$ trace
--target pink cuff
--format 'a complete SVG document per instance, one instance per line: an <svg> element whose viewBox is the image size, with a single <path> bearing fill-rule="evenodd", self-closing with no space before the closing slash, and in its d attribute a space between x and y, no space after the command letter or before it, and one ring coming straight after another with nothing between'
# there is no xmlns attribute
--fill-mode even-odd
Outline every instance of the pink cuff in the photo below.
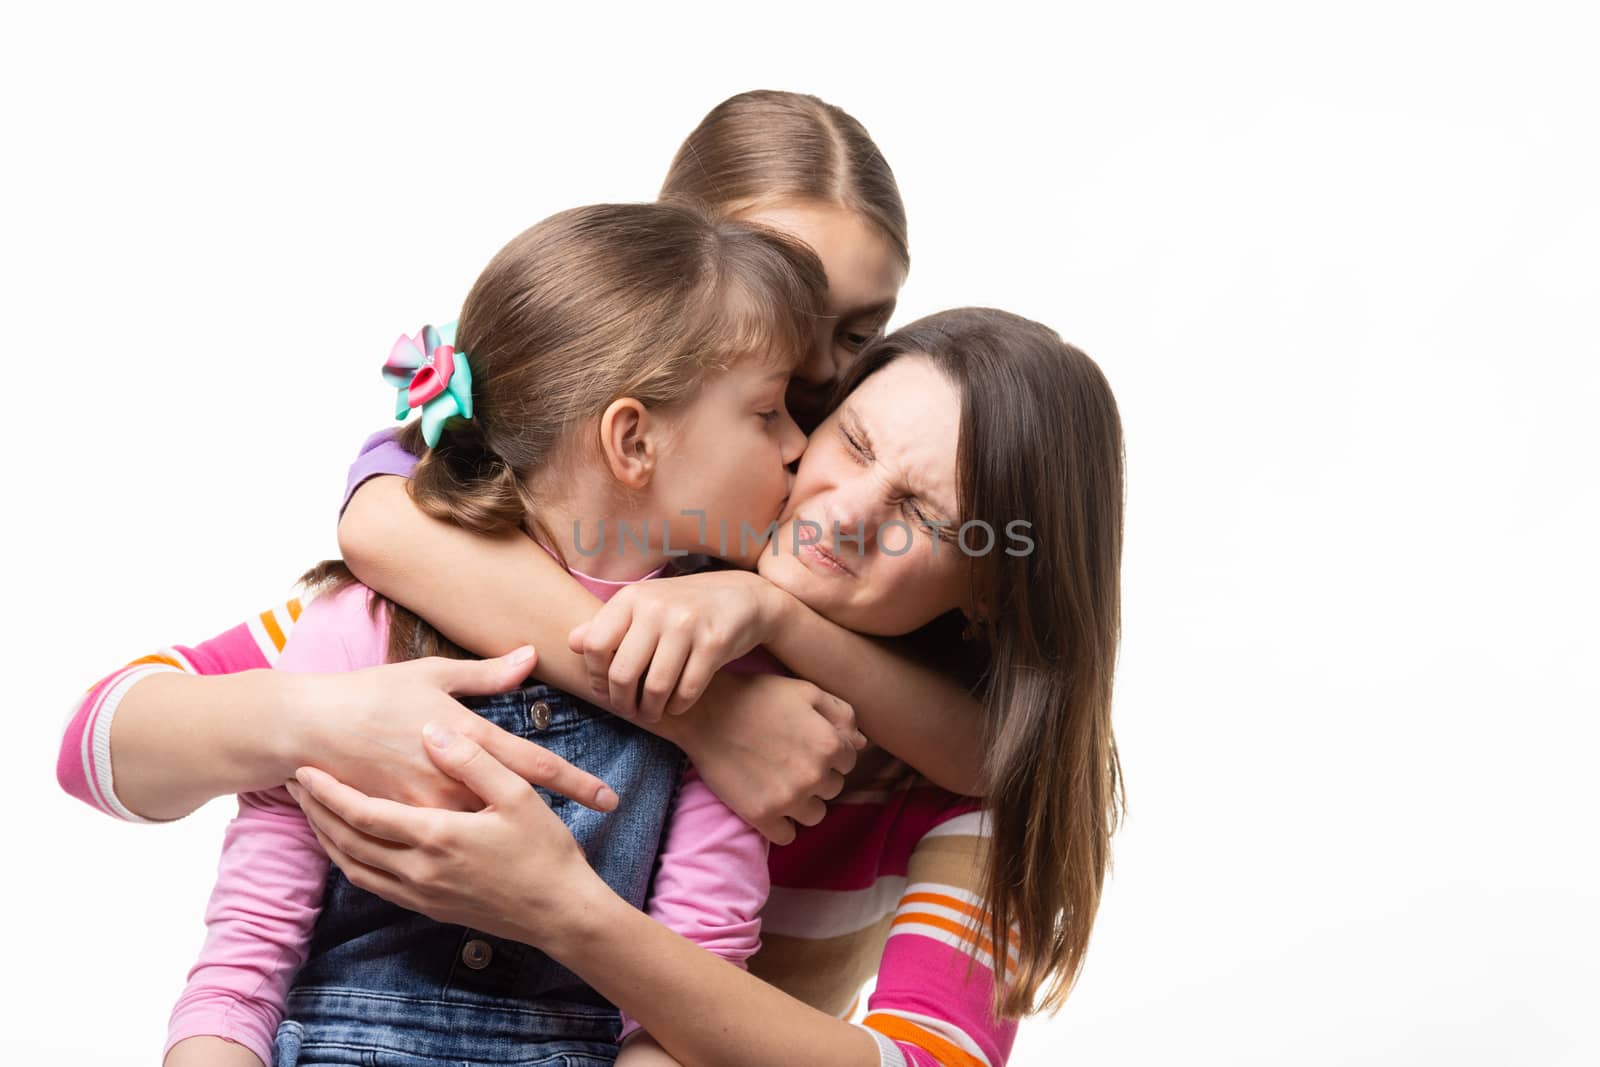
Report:
<svg viewBox="0 0 1600 1067"><path fill-rule="evenodd" d="M170 1016L167 1040L162 1054L163 1059L177 1043L192 1037L213 1036L241 1045L257 1056L268 1067L273 1063L273 1048L278 1020L265 1018L259 1011L252 1011L247 1003L220 996L211 995L180 1002Z"/></svg>

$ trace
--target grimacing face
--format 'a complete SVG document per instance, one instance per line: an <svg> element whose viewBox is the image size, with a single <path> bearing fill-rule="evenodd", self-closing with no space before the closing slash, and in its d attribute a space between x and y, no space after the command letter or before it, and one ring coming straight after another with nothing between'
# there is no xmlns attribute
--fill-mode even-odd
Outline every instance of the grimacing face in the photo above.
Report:
<svg viewBox="0 0 1600 1067"><path fill-rule="evenodd" d="M853 364L864 344L885 329L906 273L885 236L870 221L842 206L808 203L784 203L741 213L742 220L785 232L805 242L817 254L825 270L828 286L823 317L818 320L814 342L805 362L796 369L787 394L787 407L798 424L809 433L821 420L836 380Z"/></svg>
<svg viewBox="0 0 1600 1067"><path fill-rule="evenodd" d="M912 354L897 358L862 382L814 432L801 459L788 504L774 540L761 551L758 573L832 621L863 634L890 635L910 633L956 607L971 613L968 597L969 562L955 541L963 517L957 513L956 461L961 405L960 390L925 357ZM861 542L834 538L835 523L843 536L862 533ZM948 522L941 536L921 524ZM813 523L823 531L818 539L802 522Z"/></svg>

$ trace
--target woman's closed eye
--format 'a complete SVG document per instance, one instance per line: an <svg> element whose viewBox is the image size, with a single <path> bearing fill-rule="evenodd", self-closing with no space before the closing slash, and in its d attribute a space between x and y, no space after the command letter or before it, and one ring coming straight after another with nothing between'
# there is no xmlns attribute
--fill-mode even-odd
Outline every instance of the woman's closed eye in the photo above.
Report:
<svg viewBox="0 0 1600 1067"><path fill-rule="evenodd" d="M869 463L873 460L874 456L863 440L858 436L844 423L840 422L838 427L841 435L846 443L848 448L858 460Z"/></svg>
<svg viewBox="0 0 1600 1067"><path fill-rule="evenodd" d="M898 505L916 526L929 530L936 538L952 544L957 540L956 524L926 510L916 496L906 495L899 498ZM838 430L853 458L864 465L874 461L875 457L862 434L842 421L838 425Z"/></svg>
<svg viewBox="0 0 1600 1067"><path fill-rule="evenodd" d="M928 530L937 539L953 544L958 540L957 524L925 511L913 496L902 499L901 506L917 527Z"/></svg>

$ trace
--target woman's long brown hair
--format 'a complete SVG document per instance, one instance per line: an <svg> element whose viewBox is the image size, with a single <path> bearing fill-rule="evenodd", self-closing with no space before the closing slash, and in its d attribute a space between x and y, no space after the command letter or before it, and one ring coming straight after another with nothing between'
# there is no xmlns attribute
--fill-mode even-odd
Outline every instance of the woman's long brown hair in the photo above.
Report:
<svg viewBox="0 0 1600 1067"><path fill-rule="evenodd" d="M789 203L816 203L846 208L870 222L887 238L902 267L910 268L906 213L892 170L863 125L848 113L811 95L758 89L736 95L716 106L685 139L673 160L661 190L660 199L696 203L723 214L737 216L747 211Z"/></svg>
<svg viewBox="0 0 1600 1067"><path fill-rule="evenodd" d="M969 307L924 317L871 344L839 388L841 398L886 364L904 356L926 356L962 393L957 489L962 520L989 522L999 546L1008 522L1026 520L1033 550L1016 556L1001 549L971 559L971 589L984 663L979 684L986 715L985 791L991 829L984 881L987 943L996 946L996 1011L1006 1017L1059 1008L1081 970L1110 860L1110 841L1125 801L1111 719L1113 679L1120 632L1120 565L1123 533L1124 451L1119 412L1107 381L1093 361L1041 324L1001 311ZM1015 930L1017 959L1008 967L1004 949Z"/></svg>

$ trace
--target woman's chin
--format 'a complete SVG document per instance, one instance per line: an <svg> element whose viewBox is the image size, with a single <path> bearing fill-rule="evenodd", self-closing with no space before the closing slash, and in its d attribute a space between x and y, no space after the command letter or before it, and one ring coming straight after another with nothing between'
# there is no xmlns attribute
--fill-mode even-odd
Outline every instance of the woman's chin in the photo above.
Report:
<svg viewBox="0 0 1600 1067"><path fill-rule="evenodd" d="M786 551L781 545L775 554L770 544L761 553L757 569L759 575L818 613L827 616L831 605L822 584L793 553Z"/></svg>

